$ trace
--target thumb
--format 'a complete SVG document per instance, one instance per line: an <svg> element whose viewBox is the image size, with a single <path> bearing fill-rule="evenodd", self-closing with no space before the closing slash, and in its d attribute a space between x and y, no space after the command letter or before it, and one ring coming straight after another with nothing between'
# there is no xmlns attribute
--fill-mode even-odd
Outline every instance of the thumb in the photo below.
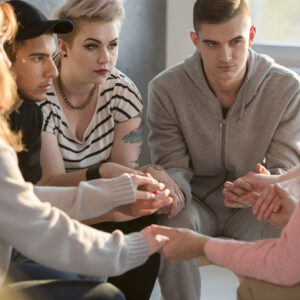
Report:
<svg viewBox="0 0 300 300"><path fill-rule="evenodd" d="M162 235L159 234L154 236L153 242L148 243L150 254L151 255L156 252L157 252L167 244L169 240L169 238L163 235Z"/></svg>
<svg viewBox="0 0 300 300"><path fill-rule="evenodd" d="M169 240L170 239L166 236L159 234L158 233L155 237L156 240L160 247L159 249L165 245L166 245L166 244Z"/></svg>
<svg viewBox="0 0 300 300"><path fill-rule="evenodd" d="M262 164L258 163L256 166L256 172L261 174L270 175L270 173Z"/></svg>

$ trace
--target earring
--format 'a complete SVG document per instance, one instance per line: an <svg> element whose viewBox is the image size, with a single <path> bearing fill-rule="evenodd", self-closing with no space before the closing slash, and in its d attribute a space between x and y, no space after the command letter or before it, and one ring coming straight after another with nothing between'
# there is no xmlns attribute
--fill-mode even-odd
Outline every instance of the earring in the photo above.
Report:
<svg viewBox="0 0 300 300"><path fill-rule="evenodd" d="M64 55L63 53L63 57L65 57L65 58L69 56L65 53Z"/></svg>

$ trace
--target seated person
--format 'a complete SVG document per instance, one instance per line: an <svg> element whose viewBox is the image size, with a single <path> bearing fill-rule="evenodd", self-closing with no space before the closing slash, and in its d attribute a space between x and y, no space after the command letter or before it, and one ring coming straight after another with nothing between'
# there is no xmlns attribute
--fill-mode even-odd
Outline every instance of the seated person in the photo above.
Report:
<svg viewBox="0 0 300 300"><path fill-rule="evenodd" d="M23 139L26 149L18 156L21 158L20 163L24 177L34 183L40 179L40 153L41 113L36 103L43 100L46 92L50 89L52 81L57 75L57 70L55 65L51 59L56 49L52 33L57 32L61 33L70 31L73 27L71 21L61 20L56 20L48 21L44 15L37 9L28 3L21 1L10 1L9 3L14 7L20 26L14 45L6 45L6 49L12 61L12 68L16 76L18 88L19 96L24 100L18 110L11 115L11 123L13 128L22 130ZM143 294L141 297L146 299L145 293L150 296L155 279L159 264L159 256L156 255L144 266L138 269L139 275L136 276L147 285L148 289L143 289L142 285L139 286ZM144 202L137 207L133 213L135 218L153 214L156 210L162 206L170 204L171 199L166 197L161 193L159 197L150 201ZM138 231L147 225L153 223L151 219L144 222L139 220L131 223L130 232ZM113 219L101 217L101 220L97 218L93 222L102 222L105 220L122 221L134 219L124 214L114 214ZM97 164L103 175L106 174L107 167L110 170L118 165L114 163ZM135 292L134 285L125 284L126 278L128 283L128 274L124 278L124 291L127 295L126 289L130 289ZM127 167L123 167L122 172L114 175L113 178L126 172L133 173L137 173L136 171ZM24 262L24 258L17 255L16 262ZM113 187L120 191L121 187ZM121 228L123 224L114 228ZM93 175L92 169L89 175ZM28 266L21 266L28 269Z"/></svg>
<svg viewBox="0 0 300 300"><path fill-rule="evenodd" d="M232 183L227 182L223 192L228 201L234 202L249 206L250 203L253 207L253 212L257 215L259 220L263 219L284 228L279 239L266 239L254 243L213 238L183 229L174 229L152 225L152 229L155 234L162 234L168 236L170 241L160 252L168 259L176 262L193 258L204 254L211 262L229 268L239 276L253 278L257 280L243 280L238 292L239 300L260 300L299 299L300 289L300 258L299 254L300 240L300 207L299 203L300 197L300 164L281 175L270 175L262 166L258 166L259 173L250 173Z"/></svg>
<svg viewBox="0 0 300 300"><path fill-rule="evenodd" d="M0 286L2 286L10 260L12 246L25 255L46 266L67 272L98 276L108 276L117 275L144 263L150 255L159 249L167 239L163 237L155 237L148 227L139 233L124 235L121 231L116 231L112 234L96 231L70 218L67 214L80 220L95 217L106 213L119 206L120 212L129 214L131 205L135 205L137 196L143 199L153 199L153 194L146 191L137 191L138 187L156 183L150 177L134 175L135 179L131 176L126 174L121 177L104 181L97 180L71 188L43 187L33 188L32 184L25 182L18 167L15 149L19 151L23 149L19 136L15 134L10 130L5 117L15 104L17 94L15 85L9 69L10 62L3 49L4 42L11 40L17 28L17 23L13 10L9 4L1 1L0 6L0 95L0 181L2 193L0 199L1 205L0 228L1 249L0 262L1 267L0 278ZM100 284L96 281L92 282L66 282L58 281L38 281L8 285L0 290L0 299L16 299L14 291L22 290L23 296L32 299L97 299L116 300L125 299L121 292L109 284ZM51 202L58 205L61 209L50 206ZM113 187L122 185L122 191ZM88 206L83 204L89 202Z"/></svg>
<svg viewBox="0 0 300 300"><path fill-rule="evenodd" d="M241 209L225 206L222 191L225 182L234 180L255 169L256 163L264 161L272 174L279 174L300 163L300 92L300 80L296 73L278 64L270 57L255 52L251 47L257 30L252 23L249 9L246 0L197 0L194 5L193 16L194 30L189 34L195 47L195 53L184 61L158 74L149 84L147 120L149 125L149 145L153 162L162 166L180 187L184 195L183 200L174 202L178 208L171 218L164 215L158 217L158 223L164 226L189 228L200 233L212 236L225 236L239 240L254 241L265 238L274 238L280 236L280 229L266 221L258 222L249 207ZM176 265L163 259L159 277L162 293L165 300L199 300L201 284L197 260L193 259Z"/></svg>

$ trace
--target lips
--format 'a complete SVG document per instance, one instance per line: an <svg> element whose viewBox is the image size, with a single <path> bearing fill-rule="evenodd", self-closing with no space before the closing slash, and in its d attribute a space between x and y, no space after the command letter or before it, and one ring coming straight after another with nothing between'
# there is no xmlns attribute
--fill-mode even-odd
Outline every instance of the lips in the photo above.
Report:
<svg viewBox="0 0 300 300"><path fill-rule="evenodd" d="M232 69L234 66L235 65L220 65L217 67L221 70L227 71Z"/></svg>
<svg viewBox="0 0 300 300"><path fill-rule="evenodd" d="M98 69L100 70L96 70L95 72L100 75L104 76L108 74L108 70L106 69Z"/></svg>
<svg viewBox="0 0 300 300"><path fill-rule="evenodd" d="M51 83L44 83L40 85L39 88L43 89L44 90L49 90L51 87Z"/></svg>

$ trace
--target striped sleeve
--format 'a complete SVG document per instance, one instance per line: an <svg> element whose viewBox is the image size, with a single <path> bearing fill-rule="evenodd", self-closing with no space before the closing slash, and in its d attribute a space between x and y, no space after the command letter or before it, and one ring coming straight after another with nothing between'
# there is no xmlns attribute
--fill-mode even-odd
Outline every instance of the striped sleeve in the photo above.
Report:
<svg viewBox="0 0 300 300"><path fill-rule="evenodd" d="M125 75L119 71L111 75L112 77L117 76L119 80L116 81L114 90L114 94L111 100L111 109L113 118L116 123L120 123L139 116L142 113L143 105L141 96L137 88L133 82Z"/></svg>
<svg viewBox="0 0 300 300"><path fill-rule="evenodd" d="M57 135L58 127L57 120L61 118L59 114L60 108L60 107L46 99L40 104L40 108L43 114L43 124L42 131Z"/></svg>

